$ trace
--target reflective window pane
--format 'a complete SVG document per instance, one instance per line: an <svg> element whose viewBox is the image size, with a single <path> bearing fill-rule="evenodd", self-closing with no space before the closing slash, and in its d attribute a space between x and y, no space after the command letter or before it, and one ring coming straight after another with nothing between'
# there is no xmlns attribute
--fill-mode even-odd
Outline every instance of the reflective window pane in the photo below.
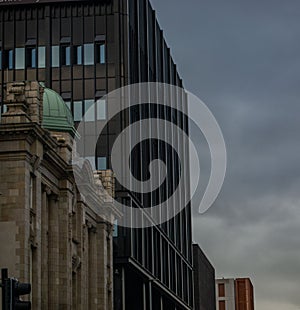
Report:
<svg viewBox="0 0 300 310"><path fill-rule="evenodd" d="M97 63L104 64L105 62L105 44L103 43L97 43L96 46L96 59Z"/></svg>
<svg viewBox="0 0 300 310"><path fill-rule="evenodd" d="M114 221L113 230L113 237L118 237L118 220L116 220Z"/></svg>
<svg viewBox="0 0 300 310"><path fill-rule="evenodd" d="M82 65L82 46L76 46L74 49L74 64L81 65Z"/></svg>
<svg viewBox="0 0 300 310"><path fill-rule="evenodd" d="M106 118L106 100L104 99L100 99L98 100L97 101L97 120L105 120Z"/></svg>
<svg viewBox="0 0 300 310"><path fill-rule="evenodd" d="M106 170L107 168L107 158L105 157L97 157L97 169L100 170Z"/></svg>
<svg viewBox="0 0 300 310"><path fill-rule="evenodd" d="M8 69L13 69L13 50L9 50L8 53ZM24 66L23 69L25 66L24 64Z"/></svg>
<svg viewBox="0 0 300 310"><path fill-rule="evenodd" d="M105 44L101 44L100 47L100 63L103 64L105 63Z"/></svg>
<svg viewBox="0 0 300 310"><path fill-rule="evenodd" d="M61 49L61 61L62 65L64 65L69 66L71 63L71 50L70 46L62 46Z"/></svg>
<svg viewBox="0 0 300 310"><path fill-rule="evenodd" d="M82 119L82 101L74 101L74 112L73 110L74 117L74 121L81 121Z"/></svg>
<svg viewBox="0 0 300 310"><path fill-rule="evenodd" d="M42 46L38 47L38 67L41 68L45 68L46 66L46 47Z"/></svg>
<svg viewBox="0 0 300 310"><path fill-rule="evenodd" d="M69 101L65 101L65 103L70 110L71 110L71 102Z"/></svg>
<svg viewBox="0 0 300 310"><path fill-rule="evenodd" d="M84 101L85 107L85 113L84 118L85 116L85 121L94 121L95 119L95 107L94 100L92 99L88 100L86 100Z"/></svg>
<svg viewBox="0 0 300 310"><path fill-rule="evenodd" d="M59 46L52 46L52 54L51 61L52 67L59 67Z"/></svg>
<svg viewBox="0 0 300 310"><path fill-rule="evenodd" d="M16 48L16 52L15 67L17 69L24 69L25 67L25 49L23 48ZM9 51L9 69L12 69L12 65L13 53L12 54L13 50Z"/></svg>
<svg viewBox="0 0 300 310"><path fill-rule="evenodd" d="M33 48L31 51L31 66L32 68L36 68L36 48Z"/></svg>
<svg viewBox="0 0 300 310"><path fill-rule="evenodd" d="M92 44L85 44L84 47L84 65L93 65L94 63L94 45Z"/></svg>

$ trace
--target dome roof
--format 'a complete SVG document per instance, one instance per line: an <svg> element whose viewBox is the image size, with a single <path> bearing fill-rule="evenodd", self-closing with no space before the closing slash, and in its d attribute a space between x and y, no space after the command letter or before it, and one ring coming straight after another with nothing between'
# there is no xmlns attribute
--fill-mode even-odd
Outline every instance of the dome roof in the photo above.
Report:
<svg viewBox="0 0 300 310"><path fill-rule="evenodd" d="M52 131L57 131L68 132L75 136L76 132L74 125L73 117L70 110L63 100L59 94L54 91L50 89L45 87L45 85L41 83L41 86L44 87L43 104L43 116L42 127Z"/></svg>

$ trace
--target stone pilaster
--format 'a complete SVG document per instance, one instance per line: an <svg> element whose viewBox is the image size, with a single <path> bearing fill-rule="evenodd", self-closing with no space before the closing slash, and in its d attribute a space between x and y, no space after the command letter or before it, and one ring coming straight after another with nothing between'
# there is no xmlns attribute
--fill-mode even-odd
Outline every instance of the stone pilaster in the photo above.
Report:
<svg viewBox="0 0 300 310"><path fill-rule="evenodd" d="M97 286L98 266L97 262L99 258L98 259L97 252L97 232L96 228L92 227L88 229L88 233L89 259L89 269L88 276L89 276L88 280L89 286L88 284L89 295L88 293L89 301L89 309L98 309L99 303L101 303L101 299L99 297L97 293Z"/></svg>
<svg viewBox="0 0 300 310"><path fill-rule="evenodd" d="M48 292L49 310L55 310L59 309L59 287L60 283L59 266L59 226L58 224L59 220L58 203L58 199L57 195L51 194L48 199L49 203L49 220L48 243L48 272L49 270L48 277L49 284L48 288L49 290Z"/></svg>
<svg viewBox="0 0 300 310"><path fill-rule="evenodd" d="M48 241L49 219L49 211L48 196L51 192L49 188L43 186L42 199L42 205L41 228L41 283L42 281L41 288L41 302L42 306L41 309L48 310L48 302L49 282L48 259Z"/></svg>
<svg viewBox="0 0 300 310"><path fill-rule="evenodd" d="M72 310L70 302L72 299L72 272L71 237L71 233L72 225L69 224L70 218L69 213L71 212L70 207L72 203L72 196L70 192L66 189L60 191L59 208L58 213L59 219L57 223L59 227L59 244L56 245L59 246L59 305L61 310ZM68 182L66 180L64 188L68 186Z"/></svg>

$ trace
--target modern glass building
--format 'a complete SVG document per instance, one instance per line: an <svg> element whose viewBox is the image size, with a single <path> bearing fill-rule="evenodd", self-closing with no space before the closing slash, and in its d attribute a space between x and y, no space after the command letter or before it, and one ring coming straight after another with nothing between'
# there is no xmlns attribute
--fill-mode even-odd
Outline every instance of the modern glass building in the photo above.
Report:
<svg viewBox="0 0 300 310"><path fill-rule="evenodd" d="M89 122L106 120L110 107L104 95L122 86L140 82L162 82L182 87L183 84L157 21L155 13L148 0L123 0L41 1L21 0L0 2L0 90L2 99L6 83L10 81L33 80L44 82L47 86L60 94L73 113L75 123L85 119L86 134L92 136L96 135L96 129ZM165 223L144 229L132 229L119 227L115 230L114 247L114 306L115 310L168 309L193 309L193 279L191 225L191 210L189 204L176 217ZM162 135L171 135L173 143L179 146L183 155L180 162L170 145L158 140L150 140L142 143L133 150L131 166L132 173L139 179L147 179L148 165L151 160L159 158L165 162L168 173L168 178L159 189L149 194L125 191L120 187L118 193L118 198L131 207L145 209L167 199L177 187L180 178L184 178L184 187L179 192L177 199L179 206L184 200L184 195L189 195L188 146L183 144L183 139L178 132L171 132L167 130ZM112 146L119 132L129 124L148 117L153 117L168 120L181 128L184 132L188 133L188 119L175 108L186 111L186 99L174 94L171 107L144 104L121 114L107 125L104 132L99 139L97 150L85 150L85 155L96 169L100 170L110 168L110 156ZM85 113L96 102L94 113Z"/></svg>

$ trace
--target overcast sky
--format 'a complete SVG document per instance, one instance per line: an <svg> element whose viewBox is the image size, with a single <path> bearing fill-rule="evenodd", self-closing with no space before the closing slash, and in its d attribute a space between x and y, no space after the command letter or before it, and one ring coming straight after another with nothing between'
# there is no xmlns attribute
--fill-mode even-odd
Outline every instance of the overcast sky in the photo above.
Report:
<svg viewBox="0 0 300 310"><path fill-rule="evenodd" d="M203 100L215 115L223 131L228 153L228 169L223 189L214 206L204 216L194 215L194 241L200 244L216 268L217 277L237 277L250 276L255 287L256 310L300 310L300 124L300 0L254 0L250 1L234 0L152 0L153 7L157 10L158 18L187 89Z"/></svg>

